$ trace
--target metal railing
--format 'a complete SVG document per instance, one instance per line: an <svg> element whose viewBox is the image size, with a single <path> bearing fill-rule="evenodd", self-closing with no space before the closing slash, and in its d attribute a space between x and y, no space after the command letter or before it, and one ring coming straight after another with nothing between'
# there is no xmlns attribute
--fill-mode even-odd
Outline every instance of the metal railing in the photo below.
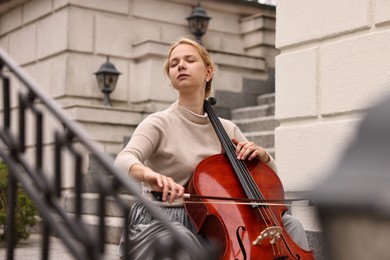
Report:
<svg viewBox="0 0 390 260"><path fill-rule="evenodd" d="M41 259L49 259L50 238L53 234L61 239L71 254L77 259L105 259L105 201L108 196L112 197L127 217L130 211L130 206L117 194L117 190L124 190L130 194L134 194L138 200L144 203L155 217L164 223L166 227L172 234L169 241L164 241L165 246L171 244L173 249L181 249L191 253L192 248L171 225L168 220L158 214L157 209L152 206L145 197L138 194L139 187L129 179L128 175L114 167L112 157L107 155L93 142L89 139L87 134L78 124L71 120L53 100L44 94L40 87L0 48L0 72L2 103L0 109L3 117L0 124L0 156L9 168L9 184L8 191L10 204L8 209L6 237L7 245L7 260L14 259L15 246L14 241L16 198L17 186L21 186L33 201L38 209L42 222L42 244ZM99 193L99 223L96 231L90 230L82 218L82 212L83 202L81 198L85 159L86 154L92 154L101 165L109 174L94 173L93 177ZM71 165L74 182L75 204L75 213L71 215L67 213L61 200L63 195L64 164ZM174 250L168 250L164 259L176 259ZM192 252L195 258L204 259L203 252ZM128 248L127 233L127 228L125 228L125 244ZM128 227L128 218L125 216L123 226Z"/></svg>

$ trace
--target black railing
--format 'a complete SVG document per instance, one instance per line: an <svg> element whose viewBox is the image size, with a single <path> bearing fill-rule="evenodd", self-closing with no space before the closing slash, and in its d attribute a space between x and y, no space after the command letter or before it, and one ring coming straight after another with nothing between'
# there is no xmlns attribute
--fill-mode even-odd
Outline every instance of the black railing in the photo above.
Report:
<svg viewBox="0 0 390 260"><path fill-rule="evenodd" d="M158 211L142 195L137 195L139 188L134 182L130 181L128 175L114 167L112 158L99 149L97 145L89 139L87 134L78 124L71 120L53 100L44 94L40 87L0 48L0 73L2 102L1 111L3 118L0 122L0 156L8 167L10 173L8 191L10 204L7 216L7 260L14 259L15 241L14 233L15 225L16 193L18 185L22 187L38 208L42 222L42 244L41 259L49 259L49 252L50 238L53 234L61 239L72 255L77 259L105 259L105 202L107 197L112 196L127 217L131 207L117 194L117 190L124 190L130 194L134 194L139 201L143 202L157 219L161 220L172 233L169 241L164 241L165 246L171 244L173 249L191 250L191 246L181 236L164 217L158 215ZM86 157L92 154L108 174L95 173L93 177L100 195L99 204L99 223L96 231L91 230L82 218L82 187ZM64 161L69 171L73 174L73 183L76 200L75 205L75 212L72 216L67 213L61 199L63 195ZM165 259L175 259L175 251L167 252ZM191 252L197 259L205 259L202 252ZM128 225L128 218L124 217L123 227ZM127 239L124 244L129 245Z"/></svg>

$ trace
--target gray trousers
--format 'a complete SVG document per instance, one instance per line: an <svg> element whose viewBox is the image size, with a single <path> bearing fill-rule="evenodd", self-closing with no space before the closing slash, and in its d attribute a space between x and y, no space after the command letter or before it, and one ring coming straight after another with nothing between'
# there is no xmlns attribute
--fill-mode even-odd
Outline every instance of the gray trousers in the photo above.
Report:
<svg viewBox="0 0 390 260"><path fill-rule="evenodd" d="M161 252L165 248L158 248L158 239L162 243L164 238L171 236L170 232L157 220L151 215L143 204L138 202L133 205L129 217L129 224L128 228L129 242L128 252L125 251L124 242L124 232L120 241L118 254L122 259L126 254L130 255L129 259L139 259L144 260L161 259ZM175 228L183 235L183 239L188 239L189 243L193 248L190 250L177 253L182 255L176 259L192 259L190 252L196 252L202 250L207 243L205 238L196 234L196 230L183 207L162 207L158 209L171 220ZM305 232L301 223L291 215L287 213L282 216L283 223L286 230L297 245L304 249L308 250L309 248Z"/></svg>

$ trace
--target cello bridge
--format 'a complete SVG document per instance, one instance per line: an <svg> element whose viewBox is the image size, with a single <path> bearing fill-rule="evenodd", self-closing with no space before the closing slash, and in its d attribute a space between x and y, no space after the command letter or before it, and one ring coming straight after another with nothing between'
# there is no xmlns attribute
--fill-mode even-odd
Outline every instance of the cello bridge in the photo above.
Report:
<svg viewBox="0 0 390 260"><path fill-rule="evenodd" d="M271 244L275 244L282 234L282 228L278 226L272 226L274 227L269 227L262 231L258 237L252 242L254 246L255 245L260 245L262 240L267 239L269 239Z"/></svg>

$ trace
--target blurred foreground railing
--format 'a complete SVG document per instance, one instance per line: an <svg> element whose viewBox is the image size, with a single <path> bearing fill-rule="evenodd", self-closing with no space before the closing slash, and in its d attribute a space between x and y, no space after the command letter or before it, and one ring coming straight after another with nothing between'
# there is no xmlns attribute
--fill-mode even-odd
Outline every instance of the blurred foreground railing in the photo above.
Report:
<svg viewBox="0 0 390 260"><path fill-rule="evenodd" d="M107 197L113 197L125 216L129 214L130 206L118 196L117 191L124 190L130 194L134 194L140 201L146 204L151 212L165 224L166 228L172 232L172 236L163 240L164 246L172 250L160 250L167 253L161 257L165 259L177 259L176 254L179 249L189 252L192 248L170 224L167 220L158 215L157 211L143 196L139 195L139 187L130 181L128 175L114 167L112 157L107 155L93 142L89 139L85 131L76 123L70 119L56 103L42 92L40 87L0 48L1 114L3 117L0 121L0 156L7 165L10 173L8 191L10 203L7 216L7 260L14 259L15 245L14 241L16 198L17 187L21 186L36 205L42 219L42 246L41 259L49 259L50 235L54 235L61 239L75 259L104 259L105 253L105 202ZM99 223L96 231L89 229L81 217L82 205L82 187L86 157L92 154L108 174L92 174L99 194ZM75 206L75 213L71 215L66 212L62 202L63 190L62 190L65 172L73 174L72 180L76 199ZM206 259L202 252L190 252L196 259ZM128 218L125 217L123 226L128 226Z"/></svg>

